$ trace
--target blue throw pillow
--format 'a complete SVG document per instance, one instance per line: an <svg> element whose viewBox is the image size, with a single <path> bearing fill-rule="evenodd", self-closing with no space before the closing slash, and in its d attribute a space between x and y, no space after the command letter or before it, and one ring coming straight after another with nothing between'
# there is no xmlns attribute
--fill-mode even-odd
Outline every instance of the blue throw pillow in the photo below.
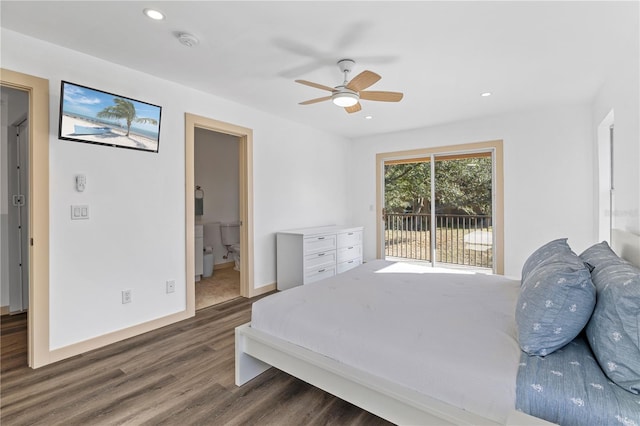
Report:
<svg viewBox="0 0 640 426"><path fill-rule="evenodd" d="M521 278L523 284L528 275L534 268L551 256L557 253L573 253L567 242L567 238L561 238L548 242L536 250L528 257L523 266Z"/></svg>
<svg viewBox="0 0 640 426"><path fill-rule="evenodd" d="M593 311L596 300L596 292L589 271L582 260L570 250L567 252L563 249L540 260L536 266L527 273L522 285L516 308L516 319L519 343L522 350L530 355L545 356L564 346L574 339L586 325Z"/></svg>
<svg viewBox="0 0 640 426"><path fill-rule="evenodd" d="M635 394L640 394L640 270L616 255L605 241L587 249L579 257L594 266L591 275L597 291L597 302L593 315L588 324L586 330L589 343L604 373L614 382L623 388Z"/></svg>

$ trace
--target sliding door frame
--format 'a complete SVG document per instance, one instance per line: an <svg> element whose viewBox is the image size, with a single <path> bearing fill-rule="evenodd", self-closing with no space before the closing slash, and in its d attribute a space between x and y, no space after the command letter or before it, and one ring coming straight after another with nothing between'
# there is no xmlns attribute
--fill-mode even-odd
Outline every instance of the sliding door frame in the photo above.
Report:
<svg viewBox="0 0 640 426"><path fill-rule="evenodd" d="M376 258L385 259L384 220L384 170L385 162L394 162L399 163L403 162L432 161L432 169L434 165L433 160L445 155L462 155L486 152L492 152L492 220L494 224L493 229L493 272L497 274L504 274L504 186L503 163L503 140L495 140L475 143L437 147L382 153L376 154L376 210L378 214L376 220ZM433 251L433 240L430 248L433 262L435 258Z"/></svg>

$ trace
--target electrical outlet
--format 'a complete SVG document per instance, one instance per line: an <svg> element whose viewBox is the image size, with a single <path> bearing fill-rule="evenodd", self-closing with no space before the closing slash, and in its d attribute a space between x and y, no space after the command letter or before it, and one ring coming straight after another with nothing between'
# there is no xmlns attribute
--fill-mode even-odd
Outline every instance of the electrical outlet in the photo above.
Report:
<svg viewBox="0 0 640 426"><path fill-rule="evenodd" d="M132 303L132 290L128 289L122 291L122 304Z"/></svg>
<svg viewBox="0 0 640 426"><path fill-rule="evenodd" d="M166 283L166 293L171 293L175 292L175 280L167 280Z"/></svg>

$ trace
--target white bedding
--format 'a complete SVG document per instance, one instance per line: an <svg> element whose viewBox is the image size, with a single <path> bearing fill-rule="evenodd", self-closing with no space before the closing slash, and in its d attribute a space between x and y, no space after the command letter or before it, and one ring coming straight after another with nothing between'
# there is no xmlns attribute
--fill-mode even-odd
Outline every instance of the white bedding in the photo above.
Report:
<svg viewBox="0 0 640 426"><path fill-rule="evenodd" d="M326 280L284 291L262 299L253 304L251 327L436 398L447 403L503 423L515 405L516 380L520 351L516 338L514 314L520 282L494 275L459 273L445 273L441 270L412 264L375 261Z"/></svg>

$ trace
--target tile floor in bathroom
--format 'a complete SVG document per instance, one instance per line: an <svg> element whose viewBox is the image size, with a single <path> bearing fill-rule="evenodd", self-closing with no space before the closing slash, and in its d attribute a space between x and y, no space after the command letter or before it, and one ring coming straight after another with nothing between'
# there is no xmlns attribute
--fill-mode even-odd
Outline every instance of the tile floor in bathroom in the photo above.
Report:
<svg viewBox="0 0 640 426"><path fill-rule="evenodd" d="M233 263L227 267L215 270L211 277L204 277L195 283L196 297L196 310L204 308L230 300L240 296L240 272L233 269Z"/></svg>

